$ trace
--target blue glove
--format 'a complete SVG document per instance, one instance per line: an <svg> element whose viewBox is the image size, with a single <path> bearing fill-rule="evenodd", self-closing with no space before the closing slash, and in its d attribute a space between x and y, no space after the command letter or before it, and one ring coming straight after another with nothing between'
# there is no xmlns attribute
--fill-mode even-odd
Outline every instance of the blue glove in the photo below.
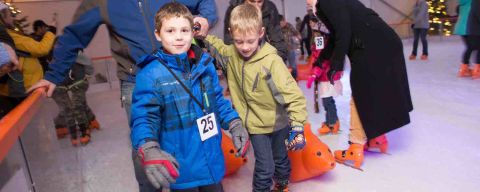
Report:
<svg viewBox="0 0 480 192"><path fill-rule="evenodd" d="M291 150L294 151L298 150L303 149L306 144L306 139L304 135L304 132L303 127L299 126L295 126L291 128L290 134L288 140L285 141L286 147L287 145L287 150Z"/></svg>

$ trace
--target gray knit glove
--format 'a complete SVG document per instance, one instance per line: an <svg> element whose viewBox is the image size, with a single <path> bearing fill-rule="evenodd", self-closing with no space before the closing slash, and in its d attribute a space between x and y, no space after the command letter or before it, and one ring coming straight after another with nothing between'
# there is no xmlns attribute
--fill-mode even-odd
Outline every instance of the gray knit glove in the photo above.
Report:
<svg viewBox="0 0 480 192"><path fill-rule="evenodd" d="M232 121L231 121L229 125L229 131L232 137L232 139L234 146L237 150L236 156L238 157L239 156L243 157L245 156L250 144L249 137L247 130L244 128L240 119L236 119Z"/></svg>
<svg viewBox="0 0 480 192"><path fill-rule="evenodd" d="M158 189L162 187L166 188L170 188L170 184L175 182L177 177L180 175L178 169L179 165L175 158L168 153L160 149L158 142L152 141L148 141L139 148L138 153L141 159L143 166L145 172L148 179L154 187Z"/></svg>

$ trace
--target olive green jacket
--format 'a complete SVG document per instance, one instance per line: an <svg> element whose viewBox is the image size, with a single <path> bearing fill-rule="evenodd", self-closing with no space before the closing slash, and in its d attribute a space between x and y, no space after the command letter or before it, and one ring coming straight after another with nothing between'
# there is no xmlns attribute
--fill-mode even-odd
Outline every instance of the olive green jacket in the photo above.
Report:
<svg viewBox="0 0 480 192"><path fill-rule="evenodd" d="M227 61L226 65L227 79L232 101L235 108L247 129L250 134L267 134L286 127L293 126L303 126L306 122L307 117L306 102L304 95L289 72L281 57L277 55L277 50L267 42L246 62L238 52L233 45L225 45L222 39L209 35L206 39L207 43L215 48Z"/></svg>

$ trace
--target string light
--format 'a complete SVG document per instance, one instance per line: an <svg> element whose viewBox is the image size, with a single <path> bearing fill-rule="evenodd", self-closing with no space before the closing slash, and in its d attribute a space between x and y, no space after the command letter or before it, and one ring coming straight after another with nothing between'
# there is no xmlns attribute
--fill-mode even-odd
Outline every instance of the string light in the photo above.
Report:
<svg viewBox="0 0 480 192"><path fill-rule="evenodd" d="M448 16L446 11L445 0L427 0L427 4L429 5L428 11L429 15L429 22L431 26L429 30L431 34L432 33L441 33L446 36L450 36L451 35L452 23L448 20Z"/></svg>

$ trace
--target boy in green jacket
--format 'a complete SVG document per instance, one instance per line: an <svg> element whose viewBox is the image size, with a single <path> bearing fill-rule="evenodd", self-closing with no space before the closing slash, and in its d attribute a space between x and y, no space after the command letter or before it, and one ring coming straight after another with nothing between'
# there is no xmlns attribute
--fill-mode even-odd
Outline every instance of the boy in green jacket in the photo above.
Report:
<svg viewBox="0 0 480 192"><path fill-rule="evenodd" d="M233 45L225 45L222 40L210 35L206 38L208 46L213 46L224 58L228 58L226 66L226 73L232 101L244 125L248 130L256 159L255 164L253 183L253 191L270 191L273 177L276 183L274 191L288 191L288 181L291 170L287 150L298 150L303 148L306 142L303 133L303 127L307 119L306 101L302 92L288 70L286 66L274 47L261 40L265 32L262 23L260 11L252 5L242 4L234 9L231 14L229 30L233 38Z"/></svg>

